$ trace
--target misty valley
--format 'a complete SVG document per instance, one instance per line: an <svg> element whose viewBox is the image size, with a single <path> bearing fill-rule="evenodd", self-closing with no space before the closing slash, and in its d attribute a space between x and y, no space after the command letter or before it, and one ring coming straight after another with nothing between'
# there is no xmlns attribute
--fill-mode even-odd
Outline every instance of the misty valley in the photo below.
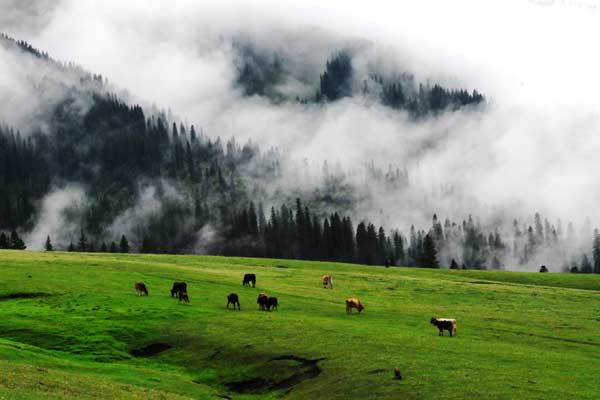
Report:
<svg viewBox="0 0 600 400"><path fill-rule="evenodd" d="M600 383L597 378L600 343L600 239L598 135L600 128L596 95L600 57L590 50L600 32L595 2L420 2L284 0L203 2L151 0L0 0L0 400L85 399L417 399L600 399Z"/></svg>
<svg viewBox="0 0 600 400"><path fill-rule="evenodd" d="M26 43L2 35L3 50L34 69L25 82L32 94L49 101L38 104L34 115L23 128L4 124L0 129L2 170L0 248L16 248L9 237L13 230L30 249L42 249L48 245L57 250L206 254L307 259L438 268L534 270L546 264L552 272L600 273L600 235L586 222L576 231L573 223L551 222L537 213L521 220L503 210L480 217L469 209L461 210L462 221L436 216L435 200L420 202L419 198L454 197L453 186L417 193L422 186L412 184L411 165L399 160L373 160L347 169L331 160L290 160L283 149L264 149L252 140L241 145L233 138L224 141L206 134L199 125L188 125L162 110L127 103L101 75L89 73L78 66L57 61ZM406 110L416 125L440 112L451 113L458 108L480 103L471 113L484 113L482 94L420 84L417 88L408 72L399 73L397 82L389 84L373 71L356 93L352 91L353 73L349 52L335 52L325 66L314 98L301 100L270 92L287 74L276 54L270 59L248 45L239 50L239 81L245 95L265 95L272 101L301 102L303 107L323 107L345 96L361 96L370 101L378 101L394 110ZM428 224L418 215L409 226L393 226L391 216L399 209L418 209L433 216Z"/></svg>

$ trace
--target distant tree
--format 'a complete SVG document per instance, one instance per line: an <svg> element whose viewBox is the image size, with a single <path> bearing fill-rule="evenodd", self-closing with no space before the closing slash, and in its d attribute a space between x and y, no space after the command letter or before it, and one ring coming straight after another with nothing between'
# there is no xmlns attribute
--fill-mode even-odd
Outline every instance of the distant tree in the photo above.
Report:
<svg viewBox="0 0 600 400"><path fill-rule="evenodd" d="M9 246L11 249L18 250L25 250L27 246L26 246L24 242L19 236L16 231L17 230L13 230L11 233Z"/></svg>
<svg viewBox="0 0 600 400"><path fill-rule="evenodd" d="M142 244L140 249L140 253L155 253L156 249L153 242L150 238L145 236L143 239Z"/></svg>
<svg viewBox="0 0 600 400"><path fill-rule="evenodd" d="M426 234L423 240L423 249L422 264L424 267L435 268L439 268L439 263L437 257L437 252L434 241L430 234Z"/></svg>
<svg viewBox="0 0 600 400"><path fill-rule="evenodd" d="M51 242L50 236L48 234L45 244L45 250L48 251L52 251L54 250L53 246Z"/></svg>
<svg viewBox="0 0 600 400"><path fill-rule="evenodd" d="M600 233L598 229L594 229L593 251L593 272L597 274L600 274Z"/></svg>
<svg viewBox="0 0 600 400"><path fill-rule="evenodd" d="M86 234L85 236L84 232L82 228L80 231L80 237L78 242L77 249L80 252L84 252L88 250L88 244Z"/></svg>
<svg viewBox="0 0 600 400"><path fill-rule="evenodd" d="M122 253L129 253L130 247L129 249L129 244L124 234L122 237L119 244L119 251Z"/></svg>
<svg viewBox="0 0 600 400"><path fill-rule="evenodd" d="M405 261L405 256L403 239L400 234L396 231L393 235L394 255L394 264L397 265L404 265Z"/></svg>
<svg viewBox="0 0 600 400"><path fill-rule="evenodd" d="M593 268L591 263L587 255L585 253L582 255L581 268L581 272L584 273L591 273L593 272Z"/></svg>
<svg viewBox="0 0 600 400"><path fill-rule="evenodd" d="M451 262L450 269L455 269L453 270L459 269L459 267L454 258L453 260L452 258Z"/></svg>
<svg viewBox="0 0 600 400"><path fill-rule="evenodd" d="M105 242L102 242L100 249L100 252L106 253L108 250L107 246Z"/></svg>
<svg viewBox="0 0 600 400"><path fill-rule="evenodd" d="M112 241L110 245L110 253L117 253L117 245L115 241Z"/></svg>
<svg viewBox="0 0 600 400"><path fill-rule="evenodd" d="M75 250L75 248L73 242L71 241L68 247L68 252L74 252Z"/></svg>
<svg viewBox="0 0 600 400"><path fill-rule="evenodd" d="M0 249L5 249L9 248L9 243L8 238L4 232L0 232Z"/></svg>

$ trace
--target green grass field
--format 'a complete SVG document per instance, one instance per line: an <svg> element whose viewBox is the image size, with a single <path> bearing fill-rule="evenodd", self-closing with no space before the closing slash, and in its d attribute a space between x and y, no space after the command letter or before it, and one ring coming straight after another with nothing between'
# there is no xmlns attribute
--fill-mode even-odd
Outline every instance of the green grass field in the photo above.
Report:
<svg viewBox="0 0 600 400"><path fill-rule="evenodd" d="M455 271L372 267L299 261L190 256L53 253L2 251L0 255L0 399L277 399L600 399L600 276L479 271ZM428 323L432 316L457 318L459 335L439 337L436 329ZM279 298L279 311L259 312L255 299L261 290ZM187 281L191 304L185 305L170 297L169 290L175 280ZM345 297L360 296L366 310L360 315L345 315ZM132 349L141 349L154 343L170 345L166 351L142 357L132 356ZM239 293L242 311L224 309L229 292ZM246 272L257 273L257 288L243 288L240 281ZM133 287L136 280L145 281L150 296L138 298ZM334 290L323 289L319 278L328 272L334 276ZM393 367L401 367L404 380L393 379Z"/></svg>

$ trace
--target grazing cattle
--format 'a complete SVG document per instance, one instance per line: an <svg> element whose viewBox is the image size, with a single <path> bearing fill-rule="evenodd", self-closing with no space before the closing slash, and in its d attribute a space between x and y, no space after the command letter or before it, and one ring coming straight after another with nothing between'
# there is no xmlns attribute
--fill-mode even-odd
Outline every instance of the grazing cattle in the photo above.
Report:
<svg viewBox="0 0 600 400"><path fill-rule="evenodd" d="M265 293L261 293L258 295L257 302L258 306L259 304L259 309L264 311L268 308L267 307L269 296Z"/></svg>
<svg viewBox="0 0 600 400"><path fill-rule="evenodd" d="M174 282L171 291L171 297L178 297L180 292L187 292L187 284L184 282Z"/></svg>
<svg viewBox="0 0 600 400"><path fill-rule="evenodd" d="M539 272L541 273L545 273L549 272L546 266L544 265L543 264L540 268Z"/></svg>
<svg viewBox="0 0 600 400"><path fill-rule="evenodd" d="M183 300L185 303L189 303L190 302L189 299L187 292L183 291L181 291L178 293L178 297L180 304Z"/></svg>
<svg viewBox="0 0 600 400"><path fill-rule="evenodd" d="M277 310L278 304L278 299L275 297L268 297L266 303L266 310L270 312L272 307L275 310Z"/></svg>
<svg viewBox="0 0 600 400"><path fill-rule="evenodd" d="M226 308L228 308L231 303L232 303L234 311L236 308L236 303L239 311L240 309L240 305L238 296L236 293L232 293L227 296L228 302Z"/></svg>
<svg viewBox="0 0 600 400"><path fill-rule="evenodd" d="M443 336L443 330L448 330L451 337L455 334L456 334L457 328L457 322L455 319L439 318L432 317L430 321L431 324L436 326L439 330L439 336Z"/></svg>
<svg viewBox="0 0 600 400"><path fill-rule="evenodd" d="M347 313L351 313L353 308L357 309L360 314L364 308L359 299L357 298L349 298L347 299L346 300L346 311Z"/></svg>
<svg viewBox="0 0 600 400"><path fill-rule="evenodd" d="M324 275L322 278L322 283L324 288L327 288L332 289L333 287L333 283L331 275Z"/></svg>
<svg viewBox="0 0 600 400"><path fill-rule="evenodd" d="M243 286L249 286L251 283L253 288L254 288L256 283L256 275L254 274L245 274L243 280Z"/></svg>
<svg viewBox="0 0 600 400"><path fill-rule="evenodd" d="M138 296L146 295L146 296L148 295L148 291L144 283L142 282L136 282L135 285L135 289Z"/></svg>

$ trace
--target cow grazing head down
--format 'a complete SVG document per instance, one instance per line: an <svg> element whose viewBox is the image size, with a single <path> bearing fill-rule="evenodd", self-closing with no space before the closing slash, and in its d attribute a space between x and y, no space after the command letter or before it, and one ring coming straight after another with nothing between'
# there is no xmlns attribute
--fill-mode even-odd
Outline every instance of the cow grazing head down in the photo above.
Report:
<svg viewBox="0 0 600 400"><path fill-rule="evenodd" d="M248 287L251 285L254 288L256 284L256 275L254 274L245 274L243 278L243 286Z"/></svg>
<svg viewBox="0 0 600 400"><path fill-rule="evenodd" d="M190 302L188 294L184 291L180 291L178 295L178 298L180 303L183 302L188 303Z"/></svg>
<svg viewBox="0 0 600 400"><path fill-rule="evenodd" d="M227 296L228 302L226 306L226 308L229 308L229 305L232 303L234 311L236 308L236 304L239 311L241 309L240 307L239 298L237 294L236 293L232 293Z"/></svg>
<svg viewBox="0 0 600 400"><path fill-rule="evenodd" d="M259 304L259 309L265 311L267 310L269 297L266 293L260 293L258 296L257 301L258 306Z"/></svg>
<svg viewBox="0 0 600 400"><path fill-rule="evenodd" d="M351 313L353 308L357 309L360 314L364 308L364 307L361 302L358 298L349 298L347 299L346 300L346 311L347 313Z"/></svg>
<svg viewBox="0 0 600 400"><path fill-rule="evenodd" d="M135 288L136 292L139 296L146 295L144 296L148 296L148 291L144 283L142 282L136 282L135 284Z"/></svg>
<svg viewBox="0 0 600 400"><path fill-rule="evenodd" d="M184 282L174 282L171 291L171 297L179 297L179 293L182 292L187 292L187 284Z"/></svg>
<svg viewBox="0 0 600 400"><path fill-rule="evenodd" d="M333 287L333 281L331 275L324 275L322 278L322 283L324 288L327 288L332 289Z"/></svg>

